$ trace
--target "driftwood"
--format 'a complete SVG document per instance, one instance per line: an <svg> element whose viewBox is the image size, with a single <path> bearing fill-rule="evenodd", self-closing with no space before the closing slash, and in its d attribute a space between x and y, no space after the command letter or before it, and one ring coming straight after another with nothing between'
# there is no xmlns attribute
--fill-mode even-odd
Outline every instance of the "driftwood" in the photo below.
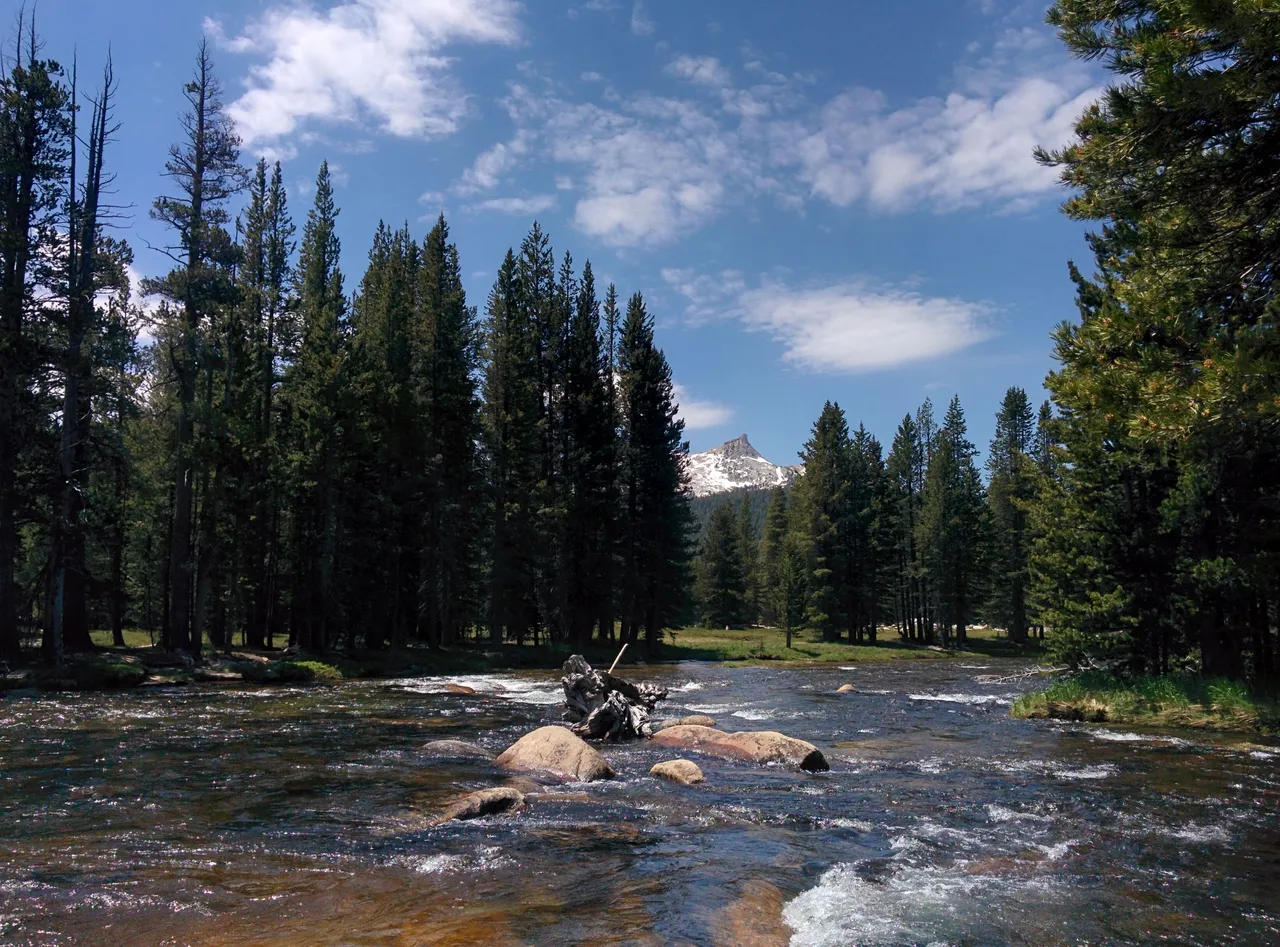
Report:
<svg viewBox="0 0 1280 947"><path fill-rule="evenodd" d="M667 698L667 690L651 684L636 685L607 671L595 671L581 655L573 655L564 663L562 680L566 710L563 718L572 724L570 729L580 736L593 739L619 740L653 736L650 716L657 703Z"/></svg>

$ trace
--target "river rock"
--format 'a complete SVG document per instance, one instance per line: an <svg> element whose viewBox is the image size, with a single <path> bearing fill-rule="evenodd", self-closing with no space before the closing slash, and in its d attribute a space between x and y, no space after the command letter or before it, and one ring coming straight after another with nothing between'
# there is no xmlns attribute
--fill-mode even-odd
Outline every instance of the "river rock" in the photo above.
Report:
<svg viewBox="0 0 1280 947"><path fill-rule="evenodd" d="M652 739L658 745L696 750L710 755L759 763L776 763L809 771L825 771L830 768L822 753L810 743L790 737L775 731L748 731L728 733L705 727L679 725L659 731Z"/></svg>
<svg viewBox="0 0 1280 947"><path fill-rule="evenodd" d="M457 740L440 740L427 743L422 748L422 752L431 756L439 758L462 759L477 759L490 760L494 759L494 754L480 746Z"/></svg>
<svg viewBox="0 0 1280 947"><path fill-rule="evenodd" d="M838 687L836 693L847 693L856 691L856 687L849 682Z"/></svg>
<svg viewBox="0 0 1280 947"><path fill-rule="evenodd" d="M688 760L679 759L656 763L650 770L651 776L677 782L683 785L689 785L704 781L704 776L700 768L694 763Z"/></svg>
<svg viewBox="0 0 1280 947"><path fill-rule="evenodd" d="M612 777L615 773L600 754L583 740L564 727L545 726L527 734L497 757L497 764L509 770L543 772L579 781L590 781Z"/></svg>
<svg viewBox="0 0 1280 947"><path fill-rule="evenodd" d="M456 695L474 695L478 693L477 689L467 686L451 682L444 685L444 692Z"/></svg>
<svg viewBox="0 0 1280 947"><path fill-rule="evenodd" d="M704 715L691 715L678 720L677 725L688 726L715 727L717 722L711 717Z"/></svg>
<svg viewBox="0 0 1280 947"><path fill-rule="evenodd" d="M452 803L432 824L439 825L454 820L465 820L508 811L518 811L524 807L524 796L516 789L509 787L499 787L471 793Z"/></svg>

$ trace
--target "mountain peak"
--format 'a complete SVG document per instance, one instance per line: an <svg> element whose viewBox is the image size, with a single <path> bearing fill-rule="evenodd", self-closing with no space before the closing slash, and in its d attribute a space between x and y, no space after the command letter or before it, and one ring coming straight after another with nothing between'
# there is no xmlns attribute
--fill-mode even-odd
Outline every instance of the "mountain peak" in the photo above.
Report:
<svg viewBox="0 0 1280 947"><path fill-rule="evenodd" d="M786 467L770 463L750 444L747 433L743 434L717 447L688 457L688 470L692 492L699 497L746 489L769 489L779 486L786 486L803 471L799 466Z"/></svg>

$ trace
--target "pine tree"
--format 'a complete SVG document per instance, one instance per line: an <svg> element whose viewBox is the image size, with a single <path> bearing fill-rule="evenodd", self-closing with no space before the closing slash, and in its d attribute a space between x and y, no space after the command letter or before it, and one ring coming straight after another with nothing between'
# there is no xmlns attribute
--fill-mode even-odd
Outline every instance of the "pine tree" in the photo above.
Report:
<svg viewBox="0 0 1280 947"><path fill-rule="evenodd" d="M568 623L571 639L577 647L589 642L593 626L599 624L602 639L612 629L614 519L617 507L616 480L617 434L612 392L612 373L601 331L601 315L590 262L585 265L567 330L563 375L566 489L566 584Z"/></svg>
<svg viewBox="0 0 1280 947"><path fill-rule="evenodd" d="M348 345L347 312L342 273L338 266L340 243L335 230L337 213L328 166L324 161L317 176L315 198L304 228L295 283L302 333L299 355L284 379L282 396L286 399L290 427L292 498L291 506L293 562L291 640L300 647L324 651L330 642L330 632L342 614L336 585L339 541L339 490L343 473L340 435L345 421L343 360Z"/></svg>
<svg viewBox="0 0 1280 947"><path fill-rule="evenodd" d="M18 474L20 456L34 442L33 428L41 422L42 409L29 398L29 383L38 361L33 322L32 289L38 284L50 285L53 276L45 263L44 249L54 244L69 155L67 117L68 93L59 64L38 57L40 44L34 30L34 13L29 27L20 19L10 71L0 79L0 432L0 543L0 658L16 658L20 648L17 523L23 502L23 487Z"/></svg>
<svg viewBox="0 0 1280 947"><path fill-rule="evenodd" d="M231 241L224 228L229 218L224 205L244 184L244 173L239 164L239 140L225 111L206 41L200 42L194 78L184 86L183 94L190 108L182 120L185 142L171 147L165 173L178 187L178 195L157 198L151 216L174 231L179 242L168 251L178 266L166 278L152 282L148 288L181 306L169 356L178 384L178 413L176 425L176 461L169 584L169 623L165 636L170 647L199 654L202 640L192 634L193 533L195 486L204 474L196 442L197 386L206 364L204 333L216 307L226 301L225 269L231 258Z"/></svg>
<svg viewBox="0 0 1280 947"><path fill-rule="evenodd" d="M714 511L703 538L696 565L696 579L695 594L699 604L701 622L708 627L740 627L744 621L747 588L746 573L741 556L741 540L732 504L726 502Z"/></svg>
<svg viewBox="0 0 1280 947"><path fill-rule="evenodd" d="M908 639L932 641L932 630L926 615L926 590L917 539L925 476L925 452L920 436L920 430L912 416L908 413L898 427L886 465L886 473L889 483L887 525L889 540L893 548L896 597L895 610L898 618L901 637Z"/></svg>
<svg viewBox="0 0 1280 947"><path fill-rule="evenodd" d="M753 623L760 618L759 592L757 578L759 542L754 525L750 497L744 494L738 508L735 526L740 560L744 578L743 622L747 624Z"/></svg>
<svg viewBox="0 0 1280 947"><path fill-rule="evenodd" d="M629 641L637 641L642 629L648 654L656 654L662 629L679 620L688 584L689 555L687 536L691 519L684 463L688 450L674 397L671 370L662 351L654 345L653 321L639 293L628 301L618 358L620 398L625 442L621 462L625 515L621 601L624 633Z"/></svg>
<svg viewBox="0 0 1280 947"><path fill-rule="evenodd" d="M792 647L793 629L801 621L805 611L807 595L806 580L806 558L797 536L788 532L783 536L774 568L771 589L773 601L772 607L784 629L787 649Z"/></svg>
<svg viewBox="0 0 1280 947"><path fill-rule="evenodd" d="M781 620L777 610L777 570L783 542L788 530L788 497L785 488L776 487L771 493L766 513L762 537L759 546L756 567L756 586L759 591L761 621L768 626Z"/></svg>
<svg viewBox="0 0 1280 947"><path fill-rule="evenodd" d="M1006 393L996 419L996 429L987 460L992 562L991 591L988 602L989 616L994 623L1006 629L1012 641L1026 641L1028 622L1027 595L1029 541L1028 512L1035 495L1034 462L1029 453L1034 447L1035 429L1031 406L1024 390L1013 386Z"/></svg>
<svg viewBox="0 0 1280 947"><path fill-rule="evenodd" d="M951 400L943 425L938 433L928 471L921 513L920 531L923 559L935 593L945 644L949 639L953 628L957 642L963 643L979 590L978 565L982 558L983 505L982 486L973 458L976 451L967 436L967 424L958 399Z"/></svg>
<svg viewBox="0 0 1280 947"><path fill-rule="evenodd" d="M521 644L537 622L535 562L538 554L538 535L535 517L539 477L538 398L536 355L530 324L523 315L516 257L509 250L488 299L485 347L484 404L484 443L491 509L488 602L488 620L492 642L500 645L504 632Z"/></svg>
<svg viewBox="0 0 1280 947"><path fill-rule="evenodd" d="M482 484L477 449L480 433L480 404L475 382L479 366L479 330L474 309L467 304L456 245L449 243L449 230L442 214L422 245L414 331L413 376L423 438L427 446L424 529L418 542L423 560L422 589L426 639L436 646L454 643L479 616L480 540L483 523L479 514Z"/></svg>
<svg viewBox="0 0 1280 947"><path fill-rule="evenodd" d="M827 401L800 455L806 474L794 485L791 507L792 529L800 545L808 551L806 578L808 601L806 623L828 640L837 640L843 631L851 627L847 530L849 526L848 507L848 473L849 437L845 416L838 404Z"/></svg>
<svg viewBox="0 0 1280 947"><path fill-rule="evenodd" d="M278 574L280 555L280 509L283 498L283 456L277 432L279 362L291 352L290 338L296 334L290 320L288 292L295 228L289 214L280 163L276 162L268 179L266 159L259 160L251 186L242 242L243 261L239 273L249 347L247 373L252 415L245 452L248 470L240 516L248 521L242 531L247 551L246 594L251 601L246 622L246 645L261 649L271 640L278 617Z"/></svg>

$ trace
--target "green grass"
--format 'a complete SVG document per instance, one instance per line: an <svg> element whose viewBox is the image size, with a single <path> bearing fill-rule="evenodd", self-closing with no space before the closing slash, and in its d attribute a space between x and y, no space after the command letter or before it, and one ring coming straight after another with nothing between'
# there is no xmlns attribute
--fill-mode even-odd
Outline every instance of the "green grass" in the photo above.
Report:
<svg viewBox="0 0 1280 947"><path fill-rule="evenodd" d="M1043 691L1022 696L1012 706L1011 715L1022 718L1047 718L1179 727L1273 732L1280 728L1280 706L1275 695L1253 691L1243 682L1189 675L1170 675L1125 681L1114 676L1095 672L1084 672L1055 682Z"/></svg>
<svg viewBox="0 0 1280 947"><path fill-rule="evenodd" d="M469 641L450 648L434 650L418 644L390 651L335 650L320 654L282 654L278 651L251 652L235 647L230 654L220 653L206 640L203 664L198 668L173 666L173 659L162 656L145 630L125 629L123 650L114 646L107 629L92 632L100 661L116 656L135 663L151 661L157 680L176 684L203 681L270 683L321 683L346 679L482 672L503 669L557 669L572 654L580 651L593 666L608 667L617 655L618 645L593 643L581 649L563 645L504 644L497 647L483 641ZM967 654L994 657L1039 655L1041 648L1037 641L1015 646L1001 633L986 628L970 628L965 646L946 651L900 640L893 629L882 629L878 643L854 645L844 641L827 641L808 629L796 629L789 649L782 629L764 628L729 630L691 628L666 631L657 655L649 659L642 643L629 648L620 667L634 667L653 662L703 661L754 664L780 662L803 663L860 663L906 659L936 659ZM85 687L94 686L87 676Z"/></svg>

